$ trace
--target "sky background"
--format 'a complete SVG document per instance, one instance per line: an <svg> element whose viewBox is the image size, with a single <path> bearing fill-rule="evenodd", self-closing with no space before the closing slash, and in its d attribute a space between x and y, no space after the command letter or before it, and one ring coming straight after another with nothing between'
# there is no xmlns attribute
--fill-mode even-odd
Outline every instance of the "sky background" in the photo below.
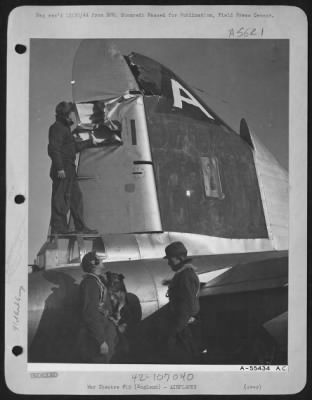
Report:
<svg viewBox="0 0 312 400"><path fill-rule="evenodd" d="M124 56L134 51L150 57L172 70L196 92L208 106L213 110L238 133L241 117L246 119L250 129L286 170L288 163L289 53L288 40L173 39L115 39L115 43ZM49 126L55 121L55 105L63 100L72 101L71 80L73 58L80 43L78 39L32 39L30 51L30 103L29 152L29 263L33 262L36 254L46 239L49 225L52 183L49 177L50 162L47 152Z"/></svg>

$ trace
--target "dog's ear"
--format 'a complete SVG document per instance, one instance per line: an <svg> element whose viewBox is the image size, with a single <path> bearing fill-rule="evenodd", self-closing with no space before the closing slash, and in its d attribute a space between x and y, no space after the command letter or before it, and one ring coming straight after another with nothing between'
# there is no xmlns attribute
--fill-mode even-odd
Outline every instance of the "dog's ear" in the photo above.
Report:
<svg viewBox="0 0 312 400"><path fill-rule="evenodd" d="M118 276L119 280L122 281L126 278L125 277L124 275L120 273Z"/></svg>
<svg viewBox="0 0 312 400"><path fill-rule="evenodd" d="M112 272L110 271L108 271L104 274L106 274L106 279L107 277L108 282L111 282L112 278Z"/></svg>

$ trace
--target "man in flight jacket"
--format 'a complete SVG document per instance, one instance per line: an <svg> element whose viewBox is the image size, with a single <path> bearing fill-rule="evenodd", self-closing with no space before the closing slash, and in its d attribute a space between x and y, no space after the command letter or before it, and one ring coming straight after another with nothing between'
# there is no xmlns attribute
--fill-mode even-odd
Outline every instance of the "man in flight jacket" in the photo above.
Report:
<svg viewBox="0 0 312 400"><path fill-rule="evenodd" d="M196 318L200 310L199 297L200 283L194 267L190 262L191 260L187 258L187 250L182 242L174 242L165 248L166 256L164 257L168 260L168 264L175 273L173 277L169 283L167 295L169 299L169 305L167 318L168 322L168 332L167 349L169 362L178 363L190 363L196 361L197 353L197 349L189 326L196 321Z"/></svg>
<svg viewBox="0 0 312 400"><path fill-rule="evenodd" d="M68 103L64 101L56 105L56 120L49 130L49 138L48 153L52 161L50 176L53 182L52 187L51 214L51 233L58 233L63 234L69 232L67 220L67 214L70 209L72 215L76 230L85 233L96 233L96 231L89 229L85 224L83 218L83 212L82 195L76 177L76 169L75 164L76 152L79 152L85 148L92 146L92 140L82 141L75 141L70 128L73 123L70 116L73 110L72 103Z"/></svg>
<svg viewBox="0 0 312 400"><path fill-rule="evenodd" d="M94 252L89 252L82 258L81 267L86 274L80 284L79 292L80 296L81 320L78 338L78 355L81 362L96 363L108 363L113 356L118 340L117 330L114 324L110 319L112 312L112 306L107 287L101 274L103 273L104 267Z"/></svg>

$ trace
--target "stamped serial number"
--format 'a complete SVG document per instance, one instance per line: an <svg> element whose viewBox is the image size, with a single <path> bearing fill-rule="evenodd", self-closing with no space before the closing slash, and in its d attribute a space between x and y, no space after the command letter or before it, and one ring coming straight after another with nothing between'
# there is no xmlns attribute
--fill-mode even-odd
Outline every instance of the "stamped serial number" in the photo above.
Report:
<svg viewBox="0 0 312 400"><path fill-rule="evenodd" d="M273 365L275 366L267 365L252 365L248 366L244 365L245 366L241 366L239 370L242 371L263 371L279 372L287 372L287 366L283 365Z"/></svg>

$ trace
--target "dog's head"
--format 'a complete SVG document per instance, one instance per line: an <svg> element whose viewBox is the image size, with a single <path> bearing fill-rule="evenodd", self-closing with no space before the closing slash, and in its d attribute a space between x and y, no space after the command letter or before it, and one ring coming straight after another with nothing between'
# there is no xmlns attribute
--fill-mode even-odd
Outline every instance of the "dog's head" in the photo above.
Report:
<svg viewBox="0 0 312 400"><path fill-rule="evenodd" d="M123 274L107 271L106 273L107 285L110 291L114 293L122 291L122 292L126 292L126 289L124 281L125 278Z"/></svg>

